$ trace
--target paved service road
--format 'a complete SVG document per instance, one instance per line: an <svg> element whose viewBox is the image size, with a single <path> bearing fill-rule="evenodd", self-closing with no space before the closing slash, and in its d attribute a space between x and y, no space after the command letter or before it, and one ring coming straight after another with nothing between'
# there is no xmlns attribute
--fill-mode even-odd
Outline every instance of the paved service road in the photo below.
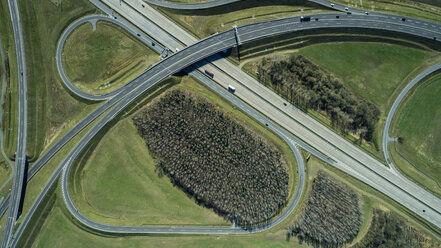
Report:
<svg viewBox="0 0 441 248"><path fill-rule="evenodd" d="M18 90L18 98L19 96L18 105L18 125L17 146L14 176L11 192L11 197L9 201L9 209L2 237L1 247L8 247L12 234L12 233L18 214L23 183L25 170L26 154L27 119L27 100L26 69L23 39L20 23L19 11L16 0L8 0L9 9L12 21L12 25L14 33L15 47L17 60Z"/></svg>
<svg viewBox="0 0 441 248"><path fill-rule="evenodd" d="M383 152L386 160L391 169L396 173L401 173L397 169L393 164L389 154L388 147L388 143L393 140L389 135L390 126L395 113L399 105L404 98L407 94L413 87L424 79L431 74L437 71L441 70L441 63L434 65L424 71L411 80L401 92L394 102L388 114L384 128L383 135L383 140L382 144L383 148Z"/></svg>
<svg viewBox="0 0 441 248"><path fill-rule="evenodd" d="M124 89L124 87L121 87L118 89L109 93L100 95L89 94L82 91L75 87L70 81L66 75L63 68L62 62L63 48L66 40L73 31L78 27L88 22L92 23L96 23L98 21L105 21L113 23L124 27L124 29L138 39L147 44L152 44L156 42L145 35L139 30L132 26L127 23L109 16L99 15L91 15L79 19L70 25L68 27L63 33L58 43L56 55L56 62L58 71L61 78L66 87L72 92L76 95L84 99L94 101L106 100L111 98L121 93ZM160 46L152 46L151 48L160 54L163 50Z"/></svg>
<svg viewBox="0 0 441 248"><path fill-rule="evenodd" d="M320 151L327 152L329 156L333 156L340 163L332 164L338 168L349 173L389 196L420 215L427 215L427 206L437 208L440 204L439 199L406 178L396 178L397 174L392 176L385 166L362 151L301 112L294 109L281 107L284 100L257 82L234 66L228 66L224 59L213 62L214 66L206 65L215 75L215 81L226 72L232 76L219 84L223 85L227 82L234 82L237 89L236 95L273 120L312 145ZM120 1L117 4L115 0L105 0L107 4L134 23L139 27L143 27L143 19L135 17L141 13L147 18L153 20L161 27L167 27L167 31L183 42L191 44L191 37L185 35L168 20L162 20L146 6L142 7L141 1L131 0ZM409 19L404 21L399 17L392 15L370 15L358 15L358 18L368 18L372 20L399 23L404 26L396 30L415 28L430 29L439 33L440 25ZM415 205L409 201L399 199L403 189L410 196L416 196L427 199L426 204L422 204L414 197ZM360 166L364 167L365 173L358 177L352 172L360 170ZM340 19L354 16L356 15L339 15ZM313 19L321 15L311 15ZM434 215L438 215L440 210L438 209ZM426 216L425 219L433 219Z"/></svg>
<svg viewBox="0 0 441 248"><path fill-rule="evenodd" d="M120 111L142 93L161 80L173 73L180 70L201 59L228 48L236 45L236 36L233 29L210 37L158 63L145 73L138 77L139 84L131 83L128 85L136 85L140 88L131 88L122 100L99 121L78 144L66 159L65 162L68 166L74 161L75 157L93 136L110 120ZM411 34L425 37L431 39L431 35L438 34L438 30L428 30L419 28L398 22L396 23L366 18L357 19L353 19L349 16L344 15L341 19L336 20L335 15L330 19L325 16L320 15L321 21L298 25L298 18L291 18L263 23L253 24L238 28L243 42L278 34L302 30L318 28L340 28L344 27L373 28L394 31L399 30ZM404 199L408 199L408 204L404 205L415 211L422 206L428 207L425 203L420 201L414 197L409 197L410 194L399 188L394 192L389 192L390 190L381 191L389 195L394 199L400 202ZM425 218L434 217L432 222L438 223L439 218L433 209L429 207ZM366 171L371 174L373 173L364 167L359 168L360 164L350 173L354 175L361 174ZM46 186L41 194L37 198L29 212L32 216L32 208L38 206L45 194ZM50 189L51 182L55 181L62 168L60 166L48 184ZM330 152L334 148L325 147L325 151ZM108 232L112 232L113 228L117 229L122 227L111 227ZM392 184L389 181L382 179L385 184ZM75 209L71 209L75 217L79 218L75 213ZM277 121L278 117L270 116ZM345 169L346 172L352 169L350 168ZM311 137L305 140L311 141ZM324 143L322 139L317 140ZM371 180L366 178L365 182ZM376 189L380 186L375 185ZM318 142L312 142L314 145ZM363 176L355 176L359 178ZM95 228L92 224L91 228Z"/></svg>

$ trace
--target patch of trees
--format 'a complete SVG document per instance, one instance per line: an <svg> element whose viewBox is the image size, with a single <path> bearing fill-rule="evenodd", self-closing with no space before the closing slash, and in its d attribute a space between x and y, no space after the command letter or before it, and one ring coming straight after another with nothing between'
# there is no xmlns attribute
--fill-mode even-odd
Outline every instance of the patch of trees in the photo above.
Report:
<svg viewBox="0 0 441 248"><path fill-rule="evenodd" d="M260 81L270 87L280 95L296 106L305 110L309 108L326 114L331 120L335 124L346 130L359 134L361 138L371 142L376 123L379 119L380 111L376 106L369 102L356 96L349 90L337 79L301 55L292 55L287 59L278 57L270 58L265 58L258 65L258 73Z"/></svg>
<svg viewBox="0 0 441 248"><path fill-rule="evenodd" d="M243 226L248 226L268 220L280 211L286 202L289 191L289 177L286 171L286 163L274 145L268 143L259 135L253 131L246 129L205 99L189 91L176 89L167 93L153 104L135 116L133 120L140 134L144 138L149 149L157 161L157 168L170 177L171 181L195 198L197 202L214 209L217 213L229 219L235 219L237 224Z"/></svg>
<svg viewBox="0 0 441 248"><path fill-rule="evenodd" d="M346 186L332 178L324 172L319 171L318 176L314 179L311 193L304 213L295 224L290 227L288 231L288 235L294 235L298 237L300 243L305 242L309 243L317 247L337 247L352 240L357 234L360 228L362 221L362 217L359 205L359 198L357 194Z"/></svg>
<svg viewBox="0 0 441 248"><path fill-rule="evenodd" d="M392 247L399 248L418 247L422 248L437 247L441 247L441 243L433 239L427 238L414 228L407 225L403 219L394 213L386 212L378 209L374 209L371 225L367 234L359 243L354 246L357 248L387 248Z"/></svg>

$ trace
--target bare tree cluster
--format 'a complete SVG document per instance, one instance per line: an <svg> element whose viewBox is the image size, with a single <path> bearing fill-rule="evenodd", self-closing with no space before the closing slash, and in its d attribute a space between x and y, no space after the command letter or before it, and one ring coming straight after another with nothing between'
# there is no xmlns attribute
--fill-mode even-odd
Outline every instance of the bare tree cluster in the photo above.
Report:
<svg viewBox="0 0 441 248"><path fill-rule="evenodd" d="M150 151L158 161L157 167L171 178L171 181L196 199L196 201L214 209L218 214L230 219L234 218L239 225L247 226L266 221L279 212L285 204L289 191L289 177L286 171L286 163L274 145L265 142L260 136L237 123L204 98L188 91L175 89L167 93L151 106L137 114L133 119L140 134L145 140Z"/></svg>
<svg viewBox="0 0 441 248"><path fill-rule="evenodd" d="M376 124L379 119L380 111L376 106L364 99L357 97L338 80L303 56L301 55L292 55L288 59L275 57L273 58L265 58L258 65L259 80L269 86L279 94L290 102L305 110L309 108L326 113L330 118L332 122L347 130L360 134L360 137L368 141L372 140L374 129Z"/></svg>
<svg viewBox="0 0 441 248"><path fill-rule="evenodd" d="M330 177L325 172L319 171L318 175L314 180L311 194L308 201L306 209L304 214L288 231L290 235L296 235L301 243L305 241L312 244L317 247L337 247L353 239L357 234L360 228L362 221L362 217L359 205L359 198L357 194L346 186Z"/></svg>
<svg viewBox="0 0 441 248"><path fill-rule="evenodd" d="M382 211L378 209L374 209L372 219L371 225L367 234L359 243L354 246L357 248L387 248L391 247L400 248L409 248L413 247L430 248L437 248L441 247L441 243L439 241L426 237L418 230L408 225L403 218L394 213Z"/></svg>

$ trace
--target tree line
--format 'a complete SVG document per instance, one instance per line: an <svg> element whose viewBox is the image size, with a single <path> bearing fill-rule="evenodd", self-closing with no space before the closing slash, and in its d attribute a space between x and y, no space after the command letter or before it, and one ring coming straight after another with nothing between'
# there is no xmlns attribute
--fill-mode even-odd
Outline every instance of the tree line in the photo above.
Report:
<svg viewBox="0 0 441 248"><path fill-rule="evenodd" d="M388 212L378 209L374 209L372 219L371 225L367 234L359 243L354 246L356 248L387 248L391 247L400 248L409 248L413 247L428 248L437 248L441 247L441 243L434 239L427 237L414 228L406 224L405 220L401 217L394 213Z"/></svg>
<svg viewBox="0 0 441 248"><path fill-rule="evenodd" d="M219 110L219 107L209 102L204 98L189 91L181 89L175 89L168 92L153 104L133 117L134 122L138 129L139 134L144 138L149 150L157 161L157 168L165 174L169 176L172 182L184 190L198 202L213 209L219 214L230 220L235 220L238 225L249 226L264 222L272 217L280 211L286 203L289 192L289 176L286 170L286 163L278 150L261 136L254 132L247 129Z"/></svg>
<svg viewBox="0 0 441 248"><path fill-rule="evenodd" d="M291 103L304 110L311 109L324 113L328 116L333 123L347 130L360 135L360 137L368 141L372 140L374 130L375 126L379 119L380 111L375 105L362 98L356 96L342 84L343 83L313 63L302 55L291 55L287 59L280 57L265 57L257 66L259 80Z"/></svg>
<svg viewBox="0 0 441 248"><path fill-rule="evenodd" d="M323 171L319 171L317 176L313 181L312 191L309 197L305 211L298 221L291 226L288 231L288 238L292 235L297 236L300 243L306 242L316 247L340 247L341 245L350 241L358 234L362 221L362 215L359 206L359 198L357 194L346 186L332 178Z"/></svg>

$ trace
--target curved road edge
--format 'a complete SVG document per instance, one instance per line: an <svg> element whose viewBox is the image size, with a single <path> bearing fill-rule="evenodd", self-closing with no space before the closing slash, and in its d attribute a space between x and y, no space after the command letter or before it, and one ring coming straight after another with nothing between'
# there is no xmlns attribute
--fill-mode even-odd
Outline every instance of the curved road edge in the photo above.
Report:
<svg viewBox="0 0 441 248"><path fill-rule="evenodd" d="M383 153L387 163L390 167L391 171L397 174L401 174L399 170L394 166L389 154L388 145L391 142L395 140L389 136L390 126L396 111L401 102L413 87L419 83L423 80L428 76L440 70L441 70L441 62L430 67L421 73L419 74L408 83L395 100L387 116L387 117L383 132L383 139L382 141Z"/></svg>
<svg viewBox="0 0 441 248"><path fill-rule="evenodd" d="M216 35L205 40L203 41L212 40L210 41L214 40L212 39L217 40L223 33ZM218 48L220 49L212 52L220 51L230 46L232 46L232 44L226 44ZM223 42L235 42L232 40L235 40L232 32L230 32L233 38L229 38L228 40L224 40ZM163 66L162 70L167 70L170 75L170 73L172 74L174 72L169 70L171 69L165 68ZM283 30L279 30L276 32L273 33L282 32L288 32L289 29L285 30L284 28ZM163 62L164 62L176 56L172 56L167 59L162 61ZM97 127L97 130L93 130L97 132L102 127ZM173 70L177 70L181 67L176 68L174 65ZM69 162L72 157L68 158L70 159L65 160L65 162ZM182 53L187 49L184 49L177 54ZM207 56L208 56L213 53L208 53L204 55ZM131 101L134 99L132 98L128 98L129 100L127 101ZM301 29L296 29L293 31L297 30L303 30L303 28L299 28ZM187 64L182 65L182 67L188 66L187 65ZM160 73L160 70L156 70L157 73ZM415 34L415 31L411 32L409 33ZM271 34L265 33L265 35L269 35ZM160 66L159 67L164 64L159 63ZM232 30L228 30L230 31L226 31L226 33L227 33ZM266 24L269 24L274 22L270 22ZM389 28L385 28L383 27L383 29L388 29ZM146 84L150 82L144 82ZM248 27L251 25L247 25ZM187 57L191 57L193 56L189 56ZM154 69L158 69L160 68L156 68ZM305 27L304 27L305 29L307 28ZM291 30L292 33L293 30ZM175 65L177 63L176 61ZM154 78L154 77L155 76L151 77ZM108 115L107 115L108 117L110 116ZM36 202L38 200L37 198ZM378 28L381 29L382 29L382 28ZM254 39L249 39L252 40ZM203 58L198 58L201 59ZM292 28L291 26L290 28ZM315 28L317 28L316 26ZM362 26L361 28L363 28ZM264 29L266 29L265 27ZM141 75L140 77L142 77ZM43 195L44 197L44 194ZM39 197L40 199L40 196ZM37 204L38 206L38 203Z"/></svg>
<svg viewBox="0 0 441 248"><path fill-rule="evenodd" d="M72 93L81 98L92 101L98 101L107 100L121 93L127 85L126 84L113 91L109 93L99 95L95 94L91 94L84 92L80 90L72 84L65 73L63 66L62 58L63 52L63 48L66 41L69 36L75 29L83 24L90 22L92 25L96 25L96 21L106 21L117 25L124 28L124 30L146 44L154 44L154 41L145 35L141 35L139 30L130 25L119 20L108 16L102 15L88 15L76 20L65 29L58 42L56 54L56 63L59 75L62 80L64 84ZM162 51L159 47L155 46L150 46L154 51L160 54Z"/></svg>

